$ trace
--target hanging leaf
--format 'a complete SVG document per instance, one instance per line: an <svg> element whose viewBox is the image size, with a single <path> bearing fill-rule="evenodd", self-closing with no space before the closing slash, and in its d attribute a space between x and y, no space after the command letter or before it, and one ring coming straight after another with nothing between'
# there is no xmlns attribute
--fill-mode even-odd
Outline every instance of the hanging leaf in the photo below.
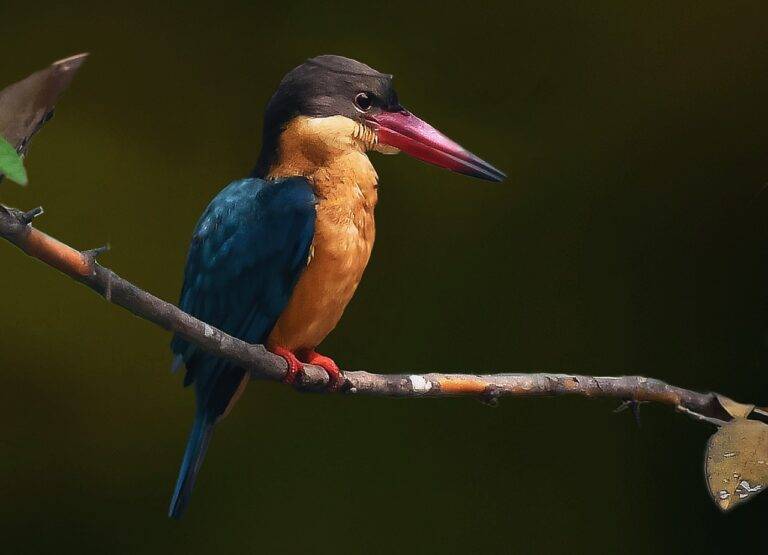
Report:
<svg viewBox="0 0 768 555"><path fill-rule="evenodd" d="M4 137L17 153L23 156L27 149L31 138L52 116L55 105L63 91L67 88L78 69L87 58L87 54L80 54L55 62L50 66L31 75L22 80L11 85L0 91L0 136ZM4 173L16 181L4 166L0 166L0 181Z"/></svg>
<svg viewBox="0 0 768 555"><path fill-rule="evenodd" d="M28 180L26 172L21 158L17 153L13 146L0 136L0 174L4 174L10 179L22 185L26 185Z"/></svg>
<svg viewBox="0 0 768 555"><path fill-rule="evenodd" d="M733 418L747 418L755 408L755 404L746 404L737 402L730 398L720 394L715 394L716 399L724 410Z"/></svg>
<svg viewBox="0 0 768 555"><path fill-rule="evenodd" d="M752 498L768 486L768 425L760 421L737 418L722 425L716 433L712 435L708 442L705 454L705 472L710 495L721 510L727 511Z"/></svg>

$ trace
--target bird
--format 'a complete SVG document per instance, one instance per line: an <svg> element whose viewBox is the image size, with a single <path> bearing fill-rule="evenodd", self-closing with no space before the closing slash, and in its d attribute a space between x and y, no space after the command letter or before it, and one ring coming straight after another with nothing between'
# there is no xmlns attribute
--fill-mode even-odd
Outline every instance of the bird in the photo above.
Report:
<svg viewBox="0 0 768 555"><path fill-rule="evenodd" d="M246 342L265 345L268 350L285 359L288 369L283 381L293 385L303 363L320 366L328 373L330 390L340 389L344 379L335 361L315 349L336 326L359 284L372 251L375 235L374 209L378 199L378 176L367 153L395 154L401 151L422 161L469 176L495 182L503 181L505 174L467 150L400 105L392 77L351 58L329 54L312 57L285 74L265 109L261 150L255 167L248 177L231 182L209 204L196 225L189 248L179 306L183 311ZM177 335L172 339L173 370L186 366L185 385L195 384L196 414L169 508L169 516L178 519L184 514L215 426L230 410L249 382L248 372Z"/></svg>

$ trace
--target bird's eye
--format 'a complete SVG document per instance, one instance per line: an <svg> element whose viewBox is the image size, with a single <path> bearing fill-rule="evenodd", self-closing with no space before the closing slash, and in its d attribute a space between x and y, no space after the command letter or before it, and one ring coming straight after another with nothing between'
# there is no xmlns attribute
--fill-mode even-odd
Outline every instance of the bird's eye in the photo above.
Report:
<svg viewBox="0 0 768 555"><path fill-rule="evenodd" d="M360 92L362 93L357 94L354 100L355 106L362 112L367 112L371 108L372 102L371 98L369 94L364 92Z"/></svg>

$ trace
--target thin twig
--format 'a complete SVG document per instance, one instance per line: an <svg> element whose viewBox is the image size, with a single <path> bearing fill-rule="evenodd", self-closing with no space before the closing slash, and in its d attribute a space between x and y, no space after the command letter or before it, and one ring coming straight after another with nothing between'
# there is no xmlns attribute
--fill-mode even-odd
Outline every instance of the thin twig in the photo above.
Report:
<svg viewBox="0 0 768 555"><path fill-rule="evenodd" d="M360 371L343 372L345 384L341 391L348 394L394 397L425 397L474 396L493 405L501 396L550 396L575 395L593 398L612 398L635 403L654 402L677 407L687 414L727 420L729 416L723 410L713 393L701 393L670 385L660 380L638 376L605 377L559 373L493 374L486 375L437 373L383 374ZM44 262L92 289L112 303L183 337L206 351L227 359L248 370L254 379L282 380L288 370L284 359L269 352L261 345L248 344L187 314L172 304L164 301L139 288L98 263L95 258L106 249L97 249L81 252L32 227L30 215L41 213L41 209L27 213L0 205L0 236L14 244L27 254ZM328 376L322 368L305 364L295 384L301 390L326 391Z"/></svg>

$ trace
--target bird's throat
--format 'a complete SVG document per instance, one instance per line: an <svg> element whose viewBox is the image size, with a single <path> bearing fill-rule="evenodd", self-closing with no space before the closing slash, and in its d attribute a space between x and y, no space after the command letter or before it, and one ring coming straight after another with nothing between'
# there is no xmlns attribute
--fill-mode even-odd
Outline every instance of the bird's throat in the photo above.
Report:
<svg viewBox="0 0 768 555"><path fill-rule="evenodd" d="M343 115L324 118L312 118L301 116L291 120L280 135L274 162L270 168L267 178L272 179L297 176L307 177L313 185L320 201L331 201L335 204L363 205L371 211L376 204L378 177L366 153L373 143L373 139L368 129Z"/></svg>

